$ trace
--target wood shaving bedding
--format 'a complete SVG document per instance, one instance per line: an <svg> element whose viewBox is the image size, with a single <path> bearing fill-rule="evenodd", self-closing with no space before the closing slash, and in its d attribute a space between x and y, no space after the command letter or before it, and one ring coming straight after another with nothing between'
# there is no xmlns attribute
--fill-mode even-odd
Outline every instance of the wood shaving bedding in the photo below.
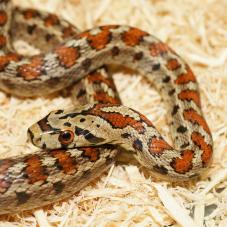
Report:
<svg viewBox="0 0 227 227"><path fill-rule="evenodd" d="M212 132L214 141L214 159L211 167L202 180L182 183L172 183L155 179L145 170L132 164L124 165L113 165L110 170L71 198L62 202L31 212L0 217L0 226L155 226L210 226L227 226L227 125L227 67L227 21L226 12L227 0L205 0L201 1L193 0L189 1L185 0L130 0L126 1L106 0L64 0L20 0L13 0L17 5L45 10L59 14L82 30L98 25L109 24L125 24L135 26L155 35L166 42L188 62L197 76L200 87L204 113ZM72 104L70 98L53 95L45 98L27 99L20 99L6 95L0 91L0 124L1 128L0 139L0 145L1 157L12 156L16 154L28 153L37 150L32 145L27 143L26 131L28 126L39 119L50 111L59 107L64 108ZM119 73L114 76L123 104L137 109L150 118L164 136L171 142L166 117L166 110L159 95L142 77L132 73Z"/></svg>

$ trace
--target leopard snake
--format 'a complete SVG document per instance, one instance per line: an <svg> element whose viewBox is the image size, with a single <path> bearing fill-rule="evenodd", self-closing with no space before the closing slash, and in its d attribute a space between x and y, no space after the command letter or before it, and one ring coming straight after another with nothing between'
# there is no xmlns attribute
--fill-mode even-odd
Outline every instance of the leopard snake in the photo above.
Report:
<svg viewBox="0 0 227 227"><path fill-rule="evenodd" d="M76 82L74 97L80 100L80 103L92 103L66 110L60 110L53 111L28 129L28 136L33 144L43 149L37 153L0 160L0 214L12 213L35 208L46 205L70 196L83 187L109 167L117 155L116 146L129 150L143 166L171 179L186 180L200 175L208 166L212 158L212 138L211 133L202 113L197 81L192 71L182 58L164 43L148 33L137 28L120 25L112 25L100 26L80 33L70 24L54 15L31 9L25 9L13 8L10 0L1 0L0 5L0 52L0 89L14 95L28 97L48 94L62 89ZM168 108L168 112L171 117L170 128L174 144L174 148L167 143L155 128L151 121L138 112L121 104L114 84L106 70L105 64L116 64L124 65L141 73L157 88ZM14 51L10 41L22 37L35 46L48 52L33 56L23 56Z"/></svg>

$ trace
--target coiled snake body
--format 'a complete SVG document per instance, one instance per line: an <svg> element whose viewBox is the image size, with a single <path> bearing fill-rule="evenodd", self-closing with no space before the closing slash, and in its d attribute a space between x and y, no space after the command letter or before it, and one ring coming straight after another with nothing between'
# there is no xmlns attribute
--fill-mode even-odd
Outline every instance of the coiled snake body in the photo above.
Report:
<svg viewBox="0 0 227 227"><path fill-rule="evenodd" d="M174 179L188 179L198 175L209 165L212 155L212 139L210 131L202 114L197 82L193 73L187 64L169 47L153 36L137 28L127 26L113 25L102 26L80 33L72 26L52 14L42 13L35 10L15 10L12 18L10 14L12 11L10 1L1 1L0 6L0 24L1 28L0 45L1 49L0 64L0 88L9 93L26 97L58 91L78 80L87 85L79 89L76 94L76 98L88 97L87 101L96 103L87 105L69 110L60 110L54 111L29 128L28 134L32 143L46 150L26 156L0 160L0 213L7 213L29 209L45 205L69 196L79 190L95 177L100 175L114 160L117 153L112 145L118 145L130 150L142 165L161 174ZM162 137L151 122L143 115L132 109L121 105L114 84L105 72L105 68L95 71L105 64L118 64L125 65L144 74L148 80L154 82L155 86L161 94L171 116L171 122L170 126L175 148L171 147ZM36 28L43 32L43 37L38 37L40 42L44 40L51 42L52 46L58 43L61 39L70 38L55 47L51 52L30 57L22 56L14 52L10 44L9 32L15 25L20 26L21 30L28 32L26 39L33 41ZM21 33L14 31L15 38ZM40 48L43 44L36 44ZM52 31L51 35L47 31Z"/></svg>

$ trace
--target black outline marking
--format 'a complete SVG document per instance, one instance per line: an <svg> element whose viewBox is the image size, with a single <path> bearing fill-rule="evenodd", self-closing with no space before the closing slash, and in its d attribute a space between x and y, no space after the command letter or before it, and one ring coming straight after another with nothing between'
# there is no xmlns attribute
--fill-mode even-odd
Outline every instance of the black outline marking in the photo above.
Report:
<svg viewBox="0 0 227 227"><path fill-rule="evenodd" d="M186 127L182 125L180 125L177 129L178 134L179 133L183 133L182 134L186 132L188 130L187 127Z"/></svg>

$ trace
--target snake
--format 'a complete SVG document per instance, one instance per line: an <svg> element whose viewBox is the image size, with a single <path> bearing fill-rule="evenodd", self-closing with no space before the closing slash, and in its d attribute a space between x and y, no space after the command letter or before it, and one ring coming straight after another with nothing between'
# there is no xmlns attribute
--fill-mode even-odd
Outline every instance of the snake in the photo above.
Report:
<svg viewBox="0 0 227 227"><path fill-rule="evenodd" d="M82 32L74 31L73 27L55 15L41 12L33 9L23 10L13 9L10 0L5 0L0 2L0 24L1 28L0 45L1 49L0 64L0 89L6 92L17 96L30 97L40 95L45 95L58 91L75 83L84 83L77 93L76 98L85 97L89 92L88 83L92 84L92 92L93 102L88 98L85 105L77 105L67 110L60 109L51 112L29 128L28 133L29 140L36 146L44 150L33 154L0 160L0 214L32 209L58 201L71 195L85 186L96 176L100 175L114 160L117 154L115 147L120 147L130 151L140 164L152 171L173 180L189 180L201 175L211 163L213 151L213 145L211 132L202 112L199 89L195 75L187 63L174 50L154 36L138 28L125 25L102 25ZM104 65L110 64L123 65L139 72L158 90L166 106L170 120L170 129L174 146L169 145L147 117L135 110L121 104L113 82L106 73L105 68L95 71ZM23 56L14 51L10 44L10 38L16 19L21 25L21 30L29 32L28 38L37 28L43 31L54 27L56 34L46 33L44 43L55 38L56 46L46 52L33 56ZM61 37L71 35L60 43L55 37L61 30Z"/></svg>

